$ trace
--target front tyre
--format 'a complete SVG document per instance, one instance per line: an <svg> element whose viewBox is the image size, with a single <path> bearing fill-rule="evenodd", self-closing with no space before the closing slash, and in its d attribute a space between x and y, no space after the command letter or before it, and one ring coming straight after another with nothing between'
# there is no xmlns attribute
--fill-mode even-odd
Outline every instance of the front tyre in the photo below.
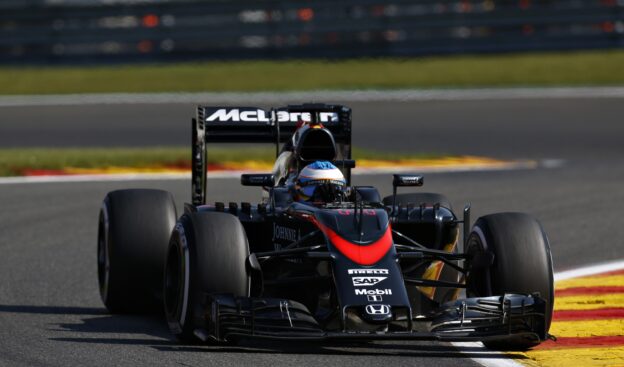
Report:
<svg viewBox="0 0 624 367"><path fill-rule="evenodd" d="M538 292L546 302L545 327L548 332L551 321L554 301L553 268L549 241L539 222L527 214L521 213L498 213L479 218L474 225L468 241L466 252L470 255L475 255L480 252L488 251L494 254L493 263L489 266L482 266L470 270L467 281L467 293L469 297L480 297L513 293L532 294ZM492 341L483 343L491 349L518 350L526 350L540 343L532 340L514 338L503 341Z"/></svg>
<svg viewBox="0 0 624 367"><path fill-rule="evenodd" d="M196 340L194 330L206 327L205 312L207 306L204 301L206 293L226 293L241 297L250 297L250 279L246 264L249 251L248 241L243 227L237 217L227 213L205 212L196 212L183 215L176 225L170 240L165 271L164 291L166 318L172 333L182 340L191 342Z"/></svg>

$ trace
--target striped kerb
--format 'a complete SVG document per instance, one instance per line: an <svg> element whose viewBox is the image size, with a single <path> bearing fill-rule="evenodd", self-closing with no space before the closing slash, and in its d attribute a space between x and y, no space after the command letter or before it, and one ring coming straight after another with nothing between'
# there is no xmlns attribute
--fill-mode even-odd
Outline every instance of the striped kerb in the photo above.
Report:
<svg viewBox="0 0 624 367"><path fill-rule="evenodd" d="M557 337L557 341L547 341L527 353L508 353L519 363L531 366L560 366L564 367L585 366L624 366L624 270L608 273L559 281L555 285L555 309L550 333Z"/></svg>

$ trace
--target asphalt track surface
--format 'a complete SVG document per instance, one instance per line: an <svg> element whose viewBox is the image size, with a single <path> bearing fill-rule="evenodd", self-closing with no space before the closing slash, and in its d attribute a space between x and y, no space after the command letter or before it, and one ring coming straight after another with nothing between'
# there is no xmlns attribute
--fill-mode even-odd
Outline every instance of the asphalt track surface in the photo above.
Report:
<svg viewBox="0 0 624 367"><path fill-rule="evenodd" d="M227 366L231 365L288 366L436 365L445 366L475 365L471 358L488 357L481 348L465 348L461 351L442 343L394 342L332 346L323 344L250 342L234 347L181 345L172 340L164 323L157 316L120 316L107 314L100 301L97 289L95 252L97 215L101 200L109 190L131 187L156 187L172 191L180 207L189 197L189 181L30 184L0 185L0 365L17 366L120 365ZM526 211L540 219L550 238L556 271L623 258L624 148L624 99L531 100L465 101L354 104L354 141L361 146L379 149L485 155L502 158L528 158L547 163L534 170L433 174L426 175L424 190L446 193L457 209L469 200L473 206L473 218L496 211ZM188 142L188 122L193 106L181 105L144 105L0 108L0 146L112 146L179 145ZM259 194L256 189L239 187L237 180L221 179L209 182L210 200L231 201L257 201ZM354 184L374 184L385 194L391 193L390 176L355 176ZM551 159L563 160L563 165L548 166Z"/></svg>

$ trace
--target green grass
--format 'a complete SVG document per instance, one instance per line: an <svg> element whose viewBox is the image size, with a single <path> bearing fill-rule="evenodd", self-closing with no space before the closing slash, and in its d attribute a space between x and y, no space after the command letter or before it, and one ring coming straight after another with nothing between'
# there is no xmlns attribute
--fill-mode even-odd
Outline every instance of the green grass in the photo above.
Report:
<svg viewBox="0 0 624 367"><path fill-rule="evenodd" d="M367 59L332 61L315 60L307 61L240 61L88 67L0 67L0 94L33 94L131 92L188 92L211 91L272 91L334 89L375 89L528 86L624 85L624 51L595 51L441 57L398 59Z"/></svg>
<svg viewBox="0 0 624 367"><path fill-rule="evenodd" d="M81 168L127 167L132 168L175 166L190 167L190 148L175 148L86 148L26 148L0 149L0 176L11 176L22 175L25 170L58 170L66 167ZM237 162L252 160L271 162L275 159L275 152L273 147L246 147L237 149L217 147L209 147L208 163L217 163L226 161ZM413 154L372 151L354 148L353 154L356 159L374 159L397 160L413 158L432 158L442 156L433 154Z"/></svg>

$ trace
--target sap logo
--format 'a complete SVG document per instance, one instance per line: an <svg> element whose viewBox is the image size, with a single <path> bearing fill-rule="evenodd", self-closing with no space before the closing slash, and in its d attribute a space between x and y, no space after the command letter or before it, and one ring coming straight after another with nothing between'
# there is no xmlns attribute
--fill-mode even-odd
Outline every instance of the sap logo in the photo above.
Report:
<svg viewBox="0 0 624 367"><path fill-rule="evenodd" d="M299 230L291 228L278 225L274 223L273 241L278 240L284 240L292 242L297 241L300 237Z"/></svg>
<svg viewBox="0 0 624 367"><path fill-rule="evenodd" d="M388 277L367 277L364 276L360 277L353 277L352 279L354 287L355 286L372 286L377 284L386 279Z"/></svg>
<svg viewBox="0 0 624 367"><path fill-rule="evenodd" d="M263 122L270 123L270 113L261 109L230 109L225 108L221 109L218 109L209 116L205 118L206 123L215 121L222 122L226 122L230 121L235 122ZM277 111L275 116L279 122L297 122L302 121L307 122L311 122L311 114L308 112L299 112ZM319 115L320 122L339 122L339 117L337 113L329 112L320 112Z"/></svg>
<svg viewBox="0 0 624 367"><path fill-rule="evenodd" d="M355 274L360 275L364 274L368 275L371 274L375 275L380 274L389 274L389 273L388 269L367 269L361 268L363 269L350 269L348 270L348 274Z"/></svg>
<svg viewBox="0 0 624 367"><path fill-rule="evenodd" d="M390 308L388 305L378 304L374 305L368 304L365 308L366 313L370 315L389 315L390 313Z"/></svg>
<svg viewBox="0 0 624 367"><path fill-rule="evenodd" d="M392 290L390 289L372 289L374 290L366 289L355 289L355 295L392 295Z"/></svg>

